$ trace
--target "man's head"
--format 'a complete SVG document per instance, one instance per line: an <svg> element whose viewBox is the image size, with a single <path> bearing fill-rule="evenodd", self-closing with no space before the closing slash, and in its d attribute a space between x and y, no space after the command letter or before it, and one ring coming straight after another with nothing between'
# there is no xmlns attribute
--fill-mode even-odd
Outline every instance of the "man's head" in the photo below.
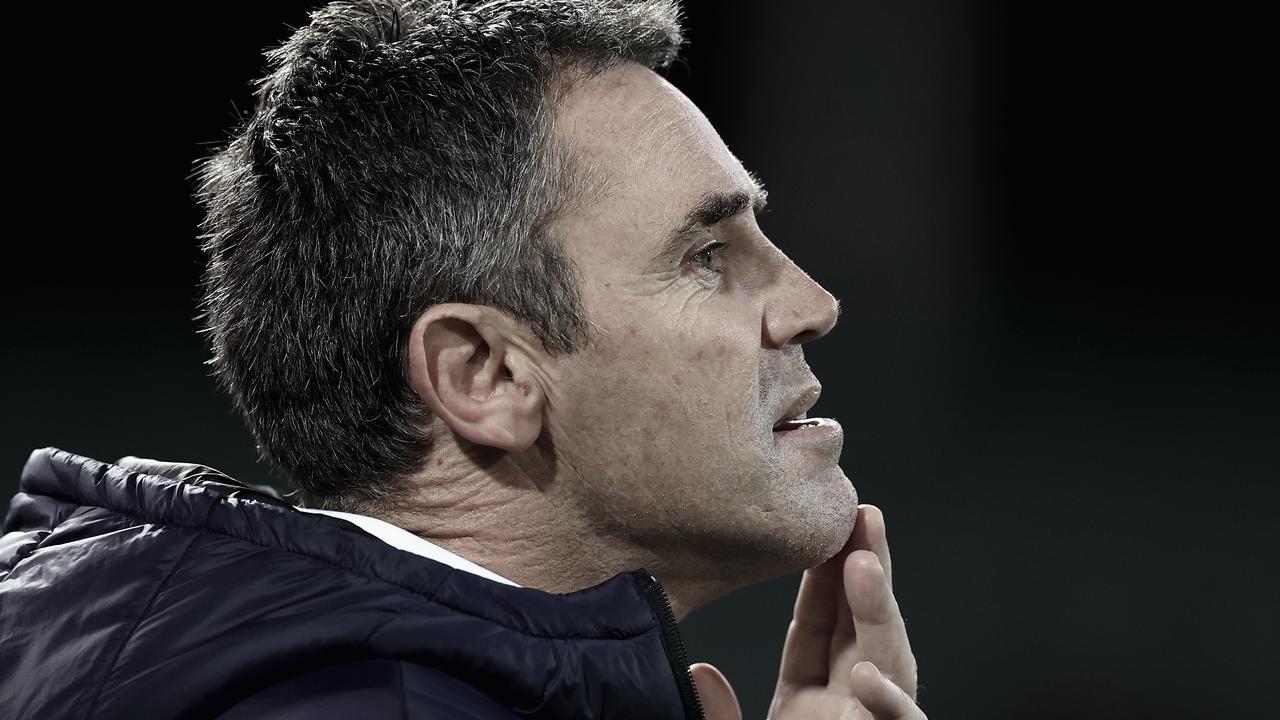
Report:
<svg viewBox="0 0 1280 720"><path fill-rule="evenodd" d="M572 81L628 60L662 68L676 56L681 40L675 3L548 0L470 3L374 1L330 3L269 56L270 74L260 83L257 108L228 145L202 164L199 197L207 212L203 229L208 262L203 303L215 370L236 401L263 455L282 469L310 506L349 509L386 507L404 488L403 479L417 470L433 445L429 411L405 381L407 331L418 314L432 305L452 301L494 306L529 324L550 352L570 352L585 340L585 321L573 261L546 233L547 221L589 188L590 180L551 133L551 107Z"/></svg>
<svg viewBox="0 0 1280 720"><path fill-rule="evenodd" d="M593 531L653 549L673 544L717 558L736 551L774 568L813 564L837 552L850 531L857 497L837 465L841 439L837 424L775 432L775 425L816 401L816 385L799 347L834 326L838 304L764 237L754 219L764 193L689 100L651 70L671 62L681 41L674 2L532 1L331 4L276 52L255 113L232 143L204 166L202 198L208 208L206 306L216 369L235 397L264 455L281 467L312 506L397 515L429 479L462 462L499 480L519 475Z"/></svg>

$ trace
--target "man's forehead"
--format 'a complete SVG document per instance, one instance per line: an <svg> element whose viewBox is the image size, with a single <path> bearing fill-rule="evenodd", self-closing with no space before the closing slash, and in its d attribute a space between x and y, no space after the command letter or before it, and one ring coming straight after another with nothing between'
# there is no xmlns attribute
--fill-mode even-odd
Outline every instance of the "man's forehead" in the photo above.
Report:
<svg viewBox="0 0 1280 720"><path fill-rule="evenodd" d="M632 214L632 220L673 230L723 212L725 204L762 207L765 195L756 178L743 169L706 118L685 95L652 70L630 62L583 83L566 96L556 115L557 132L605 183L595 198L618 214Z"/></svg>
<svg viewBox="0 0 1280 720"><path fill-rule="evenodd" d="M701 117L701 113L686 96L655 72L637 63L627 62L577 84L564 98L557 112L557 125L591 151L598 151L610 145L610 141L643 133L666 130L679 130L683 121L688 121L690 116Z"/></svg>

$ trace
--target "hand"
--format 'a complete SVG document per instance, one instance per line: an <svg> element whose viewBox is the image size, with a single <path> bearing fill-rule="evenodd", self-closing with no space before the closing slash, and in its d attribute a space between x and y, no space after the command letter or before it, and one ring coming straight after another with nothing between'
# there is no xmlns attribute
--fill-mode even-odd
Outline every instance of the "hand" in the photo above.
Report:
<svg viewBox="0 0 1280 720"><path fill-rule="evenodd" d="M899 608L892 591L892 571L883 515L874 505L860 505L854 531L845 547L831 559L804 573L784 647L779 679L769 713L770 720L927 720L914 700L917 689L917 669ZM696 663L690 667L708 720L741 720L742 714L731 686L721 672L710 664Z"/></svg>

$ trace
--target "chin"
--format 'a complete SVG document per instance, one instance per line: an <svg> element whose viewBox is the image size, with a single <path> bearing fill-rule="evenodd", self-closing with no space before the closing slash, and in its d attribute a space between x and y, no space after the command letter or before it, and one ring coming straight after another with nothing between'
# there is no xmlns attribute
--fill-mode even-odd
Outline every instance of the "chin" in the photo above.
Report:
<svg viewBox="0 0 1280 720"><path fill-rule="evenodd" d="M797 473L785 482L786 498L772 514L771 521L757 526L754 555L757 569L767 572L770 577L778 577L818 565L837 554L846 544L853 532L857 514L858 498L856 490L840 468L833 465L816 472Z"/></svg>
<svg viewBox="0 0 1280 720"><path fill-rule="evenodd" d="M805 568L820 564L838 553L847 543L853 532L856 520L858 503L857 491L839 466L835 466L810 476L805 480L815 492L808 497L809 506L805 512L807 517L802 526L808 530L808 541L800 544L801 557L797 559Z"/></svg>

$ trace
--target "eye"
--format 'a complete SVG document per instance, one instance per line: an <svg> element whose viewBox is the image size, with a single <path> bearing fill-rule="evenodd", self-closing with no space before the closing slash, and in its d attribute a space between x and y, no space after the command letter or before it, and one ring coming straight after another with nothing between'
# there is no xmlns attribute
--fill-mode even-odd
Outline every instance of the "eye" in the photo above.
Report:
<svg viewBox="0 0 1280 720"><path fill-rule="evenodd" d="M690 257L690 262L696 266L707 271L718 273L723 272L717 251L727 246L726 242L715 242L703 248Z"/></svg>

